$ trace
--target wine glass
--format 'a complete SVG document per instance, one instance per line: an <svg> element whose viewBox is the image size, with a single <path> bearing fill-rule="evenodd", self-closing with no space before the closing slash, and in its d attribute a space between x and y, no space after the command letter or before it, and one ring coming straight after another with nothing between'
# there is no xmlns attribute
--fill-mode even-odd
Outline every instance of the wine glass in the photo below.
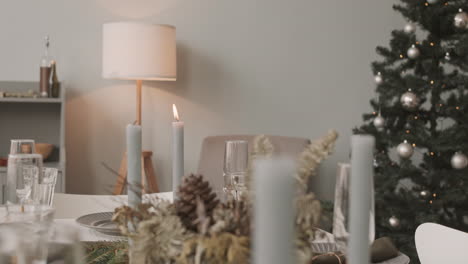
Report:
<svg viewBox="0 0 468 264"><path fill-rule="evenodd" d="M223 175L225 184L223 189L225 196L225 200L234 199L239 200L243 193L246 189L246 178L248 159L248 142L243 140L236 140L234 141L227 141L225 145L225 149Z"/></svg>

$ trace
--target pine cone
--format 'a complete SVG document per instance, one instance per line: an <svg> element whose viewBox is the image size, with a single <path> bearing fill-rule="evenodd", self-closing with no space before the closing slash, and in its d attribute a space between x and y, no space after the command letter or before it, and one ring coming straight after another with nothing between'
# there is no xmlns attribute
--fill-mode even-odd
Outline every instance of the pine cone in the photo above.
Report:
<svg viewBox="0 0 468 264"><path fill-rule="evenodd" d="M196 175L192 174L184 178L183 182L180 186L178 195L179 199L176 203L177 214L186 228L193 231L197 231L198 226L197 221L197 196L205 207L206 216L211 219L213 210L218 204L218 200L215 193L208 182L204 180L202 175Z"/></svg>
<svg viewBox="0 0 468 264"><path fill-rule="evenodd" d="M251 228L251 206L245 201L239 201L231 200L224 204L221 204L217 206L213 213L214 224L211 229L211 233L216 233L227 232L239 236L249 236Z"/></svg>

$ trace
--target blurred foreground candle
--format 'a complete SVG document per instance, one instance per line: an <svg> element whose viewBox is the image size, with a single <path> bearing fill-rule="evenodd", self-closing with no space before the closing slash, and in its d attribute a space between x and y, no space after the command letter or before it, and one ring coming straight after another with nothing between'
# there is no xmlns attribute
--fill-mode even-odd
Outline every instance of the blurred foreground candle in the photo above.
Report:
<svg viewBox="0 0 468 264"><path fill-rule="evenodd" d="M127 166L128 192L128 202L130 207L135 208L141 203L142 199L142 165L141 161L142 145L142 131L141 126L137 125L133 125L129 124L126 129L127 155Z"/></svg>
<svg viewBox="0 0 468 264"><path fill-rule="evenodd" d="M173 175L172 184L172 188L174 200L178 199L177 198L177 190L181 182L182 178L184 174L184 123L180 121L176 105L174 103L173 106L174 122L172 123L173 137L173 143L172 160L173 166L172 171Z"/></svg>
<svg viewBox="0 0 468 264"><path fill-rule="evenodd" d="M294 186L294 176L296 169L295 163L292 159L282 158L257 160L254 165L254 182L255 192L254 215L254 259L254 264L276 264L295 263L293 242L294 238L294 217L295 213L293 204Z"/></svg>
<svg viewBox="0 0 468 264"><path fill-rule="evenodd" d="M371 205L371 184L374 173L373 163L374 157L375 137L368 135L355 135L351 137L351 171L350 194L350 221L349 225L350 233L350 238L348 252L349 264L366 264L370 263L369 243L369 213Z"/></svg>

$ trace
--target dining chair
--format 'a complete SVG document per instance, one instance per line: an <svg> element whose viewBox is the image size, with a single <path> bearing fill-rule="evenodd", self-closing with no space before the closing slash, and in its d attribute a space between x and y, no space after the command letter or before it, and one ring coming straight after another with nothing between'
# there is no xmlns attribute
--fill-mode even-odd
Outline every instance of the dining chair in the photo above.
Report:
<svg viewBox="0 0 468 264"><path fill-rule="evenodd" d="M415 235L415 240L417 252L421 264L460 263L467 263L467 259L468 255L466 251L468 243L468 233L467 233L441 225L433 223L424 223L417 228Z"/></svg>
<svg viewBox="0 0 468 264"><path fill-rule="evenodd" d="M217 136L212 136L206 137L203 141L199 160L198 173L204 176L210 183L213 187L215 191L221 193L224 185L223 174L224 153L225 147L225 142L231 140L246 140L249 144L249 152L251 151L254 139L255 139L256 135L221 135ZM296 157L301 153L310 142L309 139L293 137L277 136L267 136L273 145L275 154Z"/></svg>

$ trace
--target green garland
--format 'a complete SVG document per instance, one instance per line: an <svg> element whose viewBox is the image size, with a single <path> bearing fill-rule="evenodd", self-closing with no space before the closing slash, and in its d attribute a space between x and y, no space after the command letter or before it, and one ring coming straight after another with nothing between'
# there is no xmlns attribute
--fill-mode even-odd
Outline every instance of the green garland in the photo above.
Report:
<svg viewBox="0 0 468 264"><path fill-rule="evenodd" d="M85 251L85 263L90 264L117 264L128 263L128 242L105 242L102 241L98 242L83 242L83 247Z"/></svg>

